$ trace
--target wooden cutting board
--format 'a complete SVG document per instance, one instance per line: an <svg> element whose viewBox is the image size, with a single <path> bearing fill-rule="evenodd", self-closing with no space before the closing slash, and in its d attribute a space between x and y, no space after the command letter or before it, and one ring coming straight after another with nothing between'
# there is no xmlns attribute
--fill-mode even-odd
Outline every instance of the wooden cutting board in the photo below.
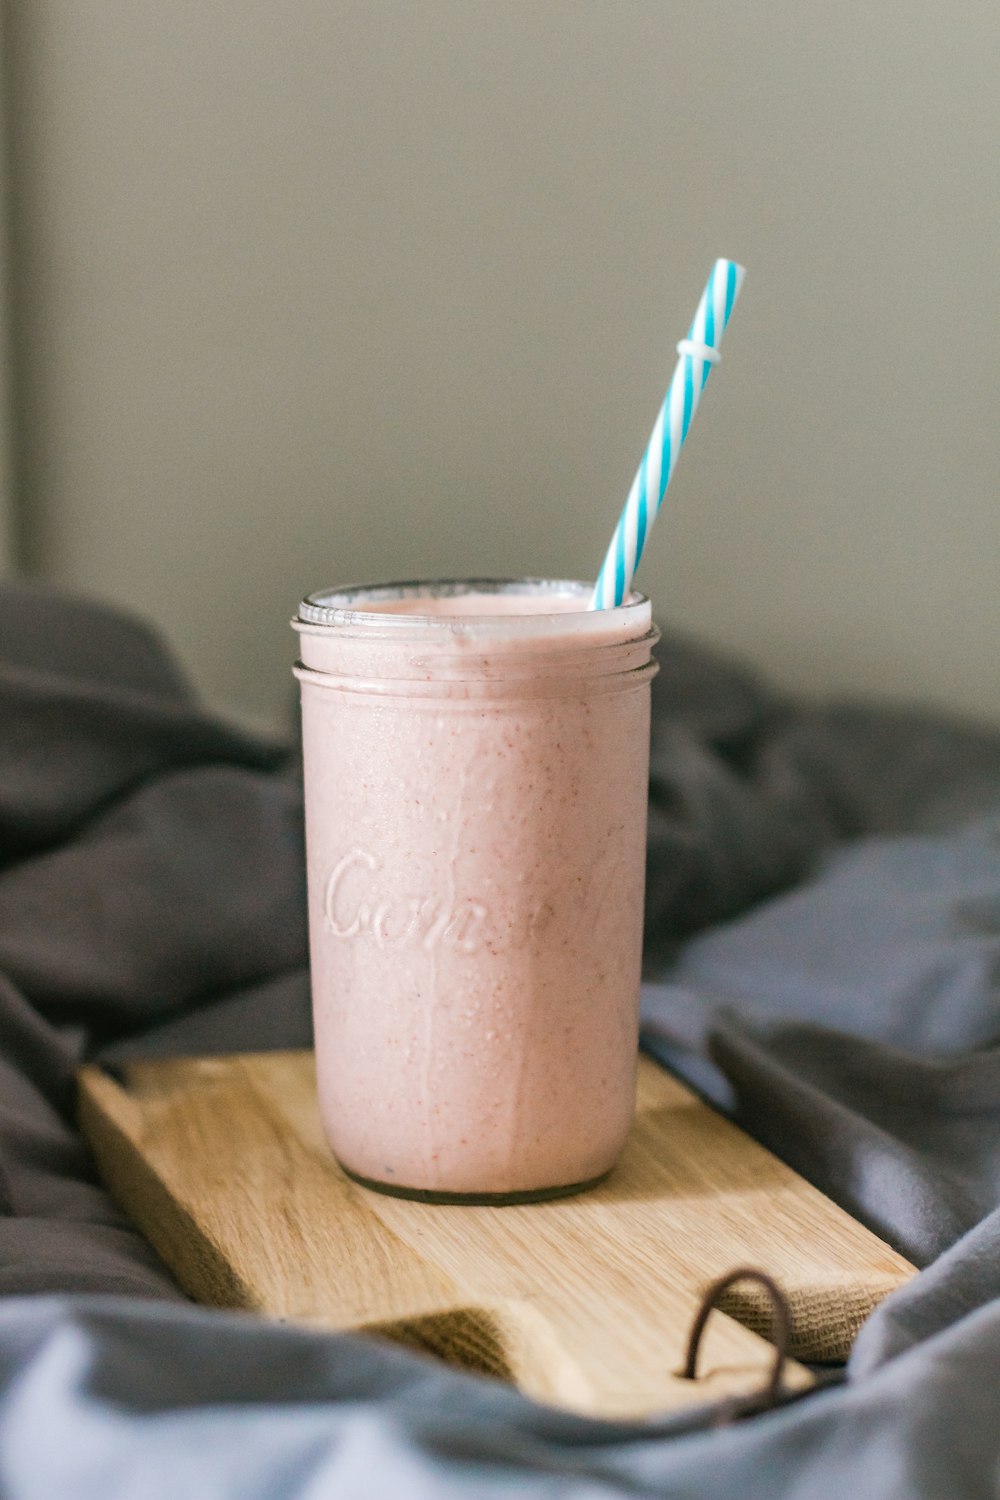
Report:
<svg viewBox="0 0 1000 1500"><path fill-rule="evenodd" d="M347 1180L328 1152L318 1120L312 1054L290 1052L129 1064L120 1083L94 1066L81 1070L80 1119L109 1187L192 1296L202 1302L335 1329L377 1333L515 1383L536 1399L596 1416L629 1418L760 1389L772 1361L767 1305L751 1283L735 1288L708 1323L696 1382L680 1377L688 1332L706 1285L735 1266L751 1264L771 1272L790 1298L795 1320L793 1354L808 1360L843 1359L861 1322L881 1299L915 1272L901 1256L647 1058L640 1059L637 1118L621 1163L603 1184L575 1198L501 1208L431 1205L378 1195ZM786 1385L806 1385L810 1374L794 1361L786 1370Z"/></svg>

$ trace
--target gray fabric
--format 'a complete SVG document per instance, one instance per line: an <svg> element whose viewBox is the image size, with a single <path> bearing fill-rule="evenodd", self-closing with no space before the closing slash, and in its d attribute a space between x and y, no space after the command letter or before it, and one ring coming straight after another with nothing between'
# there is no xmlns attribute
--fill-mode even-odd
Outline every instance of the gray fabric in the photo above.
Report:
<svg viewBox="0 0 1000 1500"><path fill-rule="evenodd" d="M1000 820L993 816L953 833L864 840L831 853L813 879L735 921L691 939L664 982L644 986L645 1044L737 1118L742 1125L921 1266L933 1259L1000 1202L1000 927Z"/></svg>
<svg viewBox="0 0 1000 1500"><path fill-rule="evenodd" d="M646 1496L699 1497L703 1500L912 1500L991 1499L997 1494L998 1452L996 1393L1000 1386L1000 1318L995 1305L975 1311L844 1387L722 1430L708 1426L704 1412L639 1427L592 1423L533 1407L501 1387L349 1338L331 1338L201 1311L102 1300L45 1300L0 1303L0 1482L15 1500L174 1500L178 1497L348 1497L352 1500L557 1496L564 1500Z"/></svg>
<svg viewBox="0 0 1000 1500"><path fill-rule="evenodd" d="M818 705L795 704L767 690L755 675L679 638L666 636L657 654L661 669L653 685L646 949L649 969L656 972L676 953L677 939L743 913L754 902L812 874L820 856L839 840L950 831L1000 806L997 733L930 714L846 704Z"/></svg>
<svg viewBox="0 0 1000 1500"><path fill-rule="evenodd" d="M0 1295L0 1495L15 1500L173 1496L535 1496L948 1497L997 1494L1000 1453L995 1391L1000 1387L1000 841L1000 736L930 715L789 703L739 668L676 638L663 642L654 716L647 926L646 1041L795 1165L929 1269L874 1315L860 1335L843 1385L721 1429L714 1409L631 1427L587 1422L537 1408L507 1389L382 1346L194 1309L101 1188L73 1127L73 1070L81 1058L306 1044L309 1034L299 789L295 762L281 745L235 730L201 711L150 632L112 612L24 587L0 589Z"/></svg>

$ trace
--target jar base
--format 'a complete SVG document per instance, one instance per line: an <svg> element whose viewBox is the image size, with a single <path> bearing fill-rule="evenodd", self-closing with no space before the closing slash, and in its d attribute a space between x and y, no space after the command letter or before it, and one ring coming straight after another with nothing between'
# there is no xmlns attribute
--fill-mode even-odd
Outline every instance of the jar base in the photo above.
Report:
<svg viewBox="0 0 1000 1500"><path fill-rule="evenodd" d="M369 1178L356 1173L340 1162L341 1168L345 1175L360 1186L393 1197L432 1204L462 1206L507 1206L532 1203L562 1198L580 1193L595 1187L609 1177L611 1169L587 1180L566 1185L510 1192L452 1192L414 1188Z"/></svg>

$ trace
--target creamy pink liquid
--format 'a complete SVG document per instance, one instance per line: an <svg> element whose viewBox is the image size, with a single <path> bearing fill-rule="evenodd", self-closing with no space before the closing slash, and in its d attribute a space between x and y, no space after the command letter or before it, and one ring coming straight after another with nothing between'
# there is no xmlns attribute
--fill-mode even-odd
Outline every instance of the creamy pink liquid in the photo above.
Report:
<svg viewBox="0 0 1000 1500"><path fill-rule="evenodd" d="M624 631L618 610L580 618L580 599L467 594L460 597L358 604L366 613L455 618L458 633L414 640L406 629L369 638L362 627L339 639L335 629L305 628L301 641L311 944L318 1081L324 1127L336 1156L355 1174L396 1187L471 1194L533 1191L589 1181L612 1167L629 1128L634 1102L648 764L648 639L633 615ZM462 627L472 617L528 615L539 621L509 640ZM546 616L578 616L557 636Z"/></svg>

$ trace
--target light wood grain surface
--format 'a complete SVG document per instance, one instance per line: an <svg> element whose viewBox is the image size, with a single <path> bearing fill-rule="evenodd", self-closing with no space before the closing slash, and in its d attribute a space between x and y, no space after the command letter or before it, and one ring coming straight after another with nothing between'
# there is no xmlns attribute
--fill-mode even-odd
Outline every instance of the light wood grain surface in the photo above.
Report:
<svg viewBox="0 0 1000 1500"><path fill-rule="evenodd" d="M706 1284L737 1265L753 1264L772 1273L790 1298L795 1318L794 1353L804 1359L843 1359L863 1318L914 1271L899 1255L648 1059L640 1061L637 1118L621 1164L601 1186L571 1199L501 1208L431 1205L390 1198L350 1183L330 1156L318 1120L311 1053L274 1053L130 1065L121 1085L95 1067L81 1071L80 1118L106 1181L190 1294L199 1301L327 1327L374 1332L510 1381L537 1399L603 1417L633 1417L758 1389L772 1361L766 1305L752 1284L736 1288L709 1322L696 1382L679 1377L688 1331ZM785 1383L802 1386L809 1374L792 1361Z"/></svg>

